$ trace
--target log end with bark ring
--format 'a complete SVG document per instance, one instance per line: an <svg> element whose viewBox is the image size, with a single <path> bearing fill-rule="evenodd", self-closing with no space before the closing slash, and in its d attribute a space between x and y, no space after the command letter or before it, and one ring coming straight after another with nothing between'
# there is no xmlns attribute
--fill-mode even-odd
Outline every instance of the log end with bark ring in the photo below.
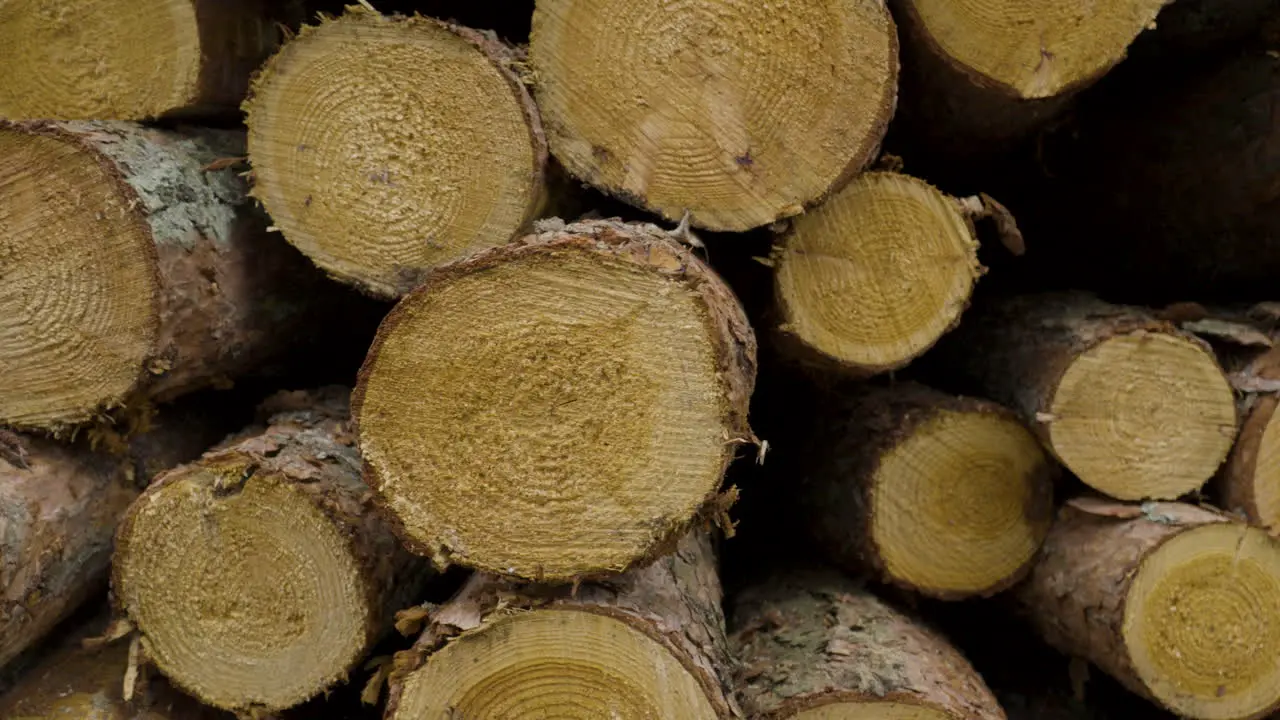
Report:
<svg viewBox="0 0 1280 720"><path fill-rule="evenodd" d="M1154 25L1157 14L1171 0L1114 0L1100 3L1011 0L903 0L905 10L936 53L971 76L978 84L998 87L1016 98L1031 100L1052 97L1086 86L1125 57L1129 44L1144 30Z"/></svg>
<svg viewBox="0 0 1280 720"><path fill-rule="evenodd" d="M4 382L0 384L0 420L21 427L46 427L88 420L98 409L121 404L144 372L144 364L157 342L160 318L156 300L160 292L154 239L143 217L134 211L139 198L105 159L71 135L47 126L0 123L0 367L4 368Z"/></svg>
<svg viewBox="0 0 1280 720"><path fill-rule="evenodd" d="M1049 444L1064 464L1089 485L1112 497L1126 500L1176 498L1201 487L1225 461L1235 439L1237 418L1234 394L1217 360L1203 343L1177 333L1138 331L1110 336L1073 358L1053 391L1047 417L1037 418L1047 425Z"/></svg>
<svg viewBox="0 0 1280 720"><path fill-rule="evenodd" d="M874 157L896 103L898 65L896 28L884 4L875 0L824 0L820 2L691 1L672 5L654 0L546 0L536 3L529 51L552 152L571 173L615 196L678 222L688 210L693 226L716 230L742 231L798 214L838 187Z"/></svg>
<svg viewBox="0 0 1280 720"><path fill-rule="evenodd" d="M353 402L368 481L407 545L424 555L509 576L551 581L619 571L664 552L717 493L725 470L740 444L752 437L745 416L755 374L755 341L737 298L709 268L655 226L599 221L553 230L439 269L398 304L382 325L362 369Z"/></svg>
<svg viewBox="0 0 1280 720"><path fill-rule="evenodd" d="M293 481L265 473L251 475L251 467L234 466L221 469L198 468L160 479L131 509L118 533L113 585L117 598L145 638L146 657L177 685L210 705L230 709L283 709L301 703L339 681L361 660L371 641L370 619L380 611L362 572L366 559L354 556L348 529L333 518Z"/></svg>
<svg viewBox="0 0 1280 720"><path fill-rule="evenodd" d="M1240 433L1222 477L1223 490L1222 507L1232 511L1241 510L1252 522L1274 532L1280 525L1280 421L1275 412L1280 402L1280 396L1269 394L1257 397L1242 423Z"/></svg>
<svg viewBox="0 0 1280 720"><path fill-rule="evenodd" d="M479 250L507 242L537 216L543 205L546 144L533 100L516 73L523 59L493 36L429 18L385 17L354 7L344 16L305 29L265 65L246 104L250 158L255 169L255 192L287 239L328 273L380 297L396 297L413 288L428 269Z"/></svg>
<svg viewBox="0 0 1280 720"><path fill-rule="evenodd" d="M668 647L619 616L583 610L545 609L510 614L452 641L428 659L424 666L404 677L395 705L389 709L388 720L450 717L450 709L459 717L555 717L570 720L594 720L598 718L679 718L691 720L715 720L722 717L695 676Z"/></svg>
<svg viewBox="0 0 1280 720"><path fill-rule="evenodd" d="M983 269L977 258L978 245L972 225L956 201L916 178L891 172L866 172L815 210L797 219L776 256L775 293L783 332L803 356L855 375L868 375L902 367L929 348L960 319Z"/></svg>
<svg viewBox="0 0 1280 720"><path fill-rule="evenodd" d="M1176 534L1147 555L1139 566L1124 600L1122 635L1133 671L1152 697L1179 715L1208 720L1241 720L1262 717L1280 706L1280 629L1276 621L1276 608L1280 606L1280 544L1263 531L1235 523L1211 523Z"/></svg>

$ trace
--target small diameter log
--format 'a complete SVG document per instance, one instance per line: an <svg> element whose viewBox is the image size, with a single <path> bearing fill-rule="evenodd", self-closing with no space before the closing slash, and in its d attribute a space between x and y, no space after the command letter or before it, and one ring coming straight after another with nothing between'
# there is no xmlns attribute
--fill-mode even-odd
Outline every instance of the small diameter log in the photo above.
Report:
<svg viewBox="0 0 1280 720"><path fill-rule="evenodd" d="M831 570L793 571L745 588L731 598L730 645L739 662L739 693L748 717L766 720L1005 720L1005 715L986 684L961 653L936 631L888 605L853 581Z"/></svg>
<svg viewBox="0 0 1280 720"><path fill-rule="evenodd" d="M402 550L372 508L369 493L359 479L360 459L346 425L346 389L330 388L318 393L284 393L268 401L261 411L270 417L266 427L250 429L194 462L165 473L131 506L119 529L112 579L116 603L138 630L145 657L179 687L210 705L240 712L277 711L300 703L344 680L391 624L394 612L412 603L430 573L425 564Z"/></svg>
<svg viewBox="0 0 1280 720"><path fill-rule="evenodd" d="M1275 615L1280 604L1280 543L1262 531L1200 507L1174 503L1123 504L1081 497L1067 504L1048 536L1040 560L1017 594L1022 607L1047 642L1065 653L1088 659L1132 690L1164 706L1181 717L1220 720L1261 719L1280 707L1280 626Z"/></svg>
<svg viewBox="0 0 1280 720"><path fill-rule="evenodd" d="M801 213L848 180L875 157L895 106L898 70L896 29L886 7L879 0L761 3L748 0L694 0L673 5L657 0L542 0L535 5L530 48L538 102L545 119L551 151L570 172L607 193L678 222L688 212L692 226L738 232Z"/></svg>
<svg viewBox="0 0 1280 720"><path fill-rule="evenodd" d="M600 584L588 582L574 588L519 584L486 574L476 574L453 600L431 613L431 625L411 651L398 655L386 715L387 720L415 720L419 718L520 718L553 717L568 720L596 720L600 718L679 718L683 720L720 720L740 717L729 683L730 662L721 607L722 593L711 545L705 533L695 531L684 537L671 555Z"/></svg>
<svg viewBox="0 0 1280 720"><path fill-rule="evenodd" d="M99 619L75 630L67 641L50 650L37 664L28 670L10 690L0 697L0 717L12 720L233 720L234 716L205 707L174 689L160 677L153 674L138 681L133 688L133 697L127 701L123 697L123 679L129 664L130 643L118 643L87 649L81 643L106 629L103 620Z"/></svg>
<svg viewBox="0 0 1280 720"><path fill-rule="evenodd" d="M1234 393L1206 342L1139 308L1109 304L1081 292L1023 296L999 301L979 312L971 312L941 354L950 374L972 385L973 390L1017 410L1052 452L1083 482L1119 500L1172 499L1200 488L1216 472L1230 450L1237 431Z"/></svg>
<svg viewBox="0 0 1280 720"><path fill-rule="evenodd" d="M547 149L537 110L517 71L527 73L522 54L502 43L496 36L428 18L384 17L354 6L343 16L305 29L268 62L255 82L251 99L246 104L249 153L255 172L255 192L288 240L334 277L381 298L396 297L412 289L430 268L509 241L538 216L544 204Z"/></svg>
<svg viewBox="0 0 1280 720"><path fill-rule="evenodd" d="M666 552L702 511L714 512L724 471L742 444L752 442L746 410L754 384L756 343L741 307L730 289L700 260L656 226L597 220L574 225L548 224L546 231L431 272L422 286L402 299L379 328L352 400L370 487L409 548L433 558L528 580L562 581L622 570Z"/></svg>
<svg viewBox="0 0 1280 720"><path fill-rule="evenodd" d="M216 169L217 161L243 155L243 134L231 131L164 131L127 123L85 122L0 124L0 369L0 422L24 428L59 430L95 418L99 412L148 399L163 400L232 378L283 352L315 323L303 322L322 294L305 259L277 238L264 236L264 216L254 211L242 180L233 169Z"/></svg>
<svg viewBox="0 0 1280 720"><path fill-rule="evenodd" d="M950 396L919 385L905 383L886 388L861 388L843 400L838 410L817 423L806 453L811 462L801 486L802 525L833 562L853 572L869 571L885 581L934 597L949 599L992 594L1008 587L1025 575L1052 521L1052 484L1058 468L1034 436L1012 412L987 401Z"/></svg>
<svg viewBox="0 0 1280 720"><path fill-rule="evenodd" d="M267 0L149 0L141 3L124 0L10 0L0 5L0 80L0 119L90 119L141 120L163 115L233 112L246 93L250 75L282 40L282 23L296 25L301 19L298 2Z"/></svg>
<svg viewBox="0 0 1280 720"><path fill-rule="evenodd" d="M965 207L921 180L898 173L868 171L816 209L796 219L774 252L776 313L783 345L801 362L861 377L902 367L931 347L942 335L956 325L983 270L977 259L978 242Z"/></svg>
<svg viewBox="0 0 1280 720"><path fill-rule="evenodd" d="M195 458L226 432L211 414L175 414L158 416L153 427L131 439L121 452L93 451L87 441L64 445L39 437L13 434L0 429L0 667L43 639L55 626L93 596L106 589L114 533L123 514L153 474Z"/></svg>

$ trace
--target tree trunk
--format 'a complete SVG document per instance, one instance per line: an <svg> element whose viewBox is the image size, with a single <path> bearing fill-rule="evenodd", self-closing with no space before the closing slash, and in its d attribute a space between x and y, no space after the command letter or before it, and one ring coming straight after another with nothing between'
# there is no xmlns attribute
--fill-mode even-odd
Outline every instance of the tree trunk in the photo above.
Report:
<svg viewBox="0 0 1280 720"><path fill-rule="evenodd" d="M732 291L701 261L656 226L598 221L571 225L548 223L544 232L431 272L424 285L404 298L382 324L361 373L353 401L369 483L406 545L440 564L452 562L504 575L542 581L564 581L621 571L667 552L697 518L724 509L718 495L724 472L741 445L754 441L746 419L755 376L755 338Z"/></svg>
<svg viewBox="0 0 1280 720"><path fill-rule="evenodd" d="M938 633L880 600L857 583L831 570L791 571L743 589L731 599L730 643L740 662L740 696L749 717L765 720L836 718L882 718L888 720L1004 720L1005 715L985 683L969 662Z"/></svg>
<svg viewBox="0 0 1280 720"><path fill-rule="evenodd" d="M967 207L907 174L868 171L819 207L795 220L774 251L776 316L782 346L800 363L851 376L865 376L901 368L930 348L940 337L956 325L983 270L977 258L978 243Z"/></svg>
<svg viewBox="0 0 1280 720"><path fill-rule="evenodd" d="M553 0L536 3L530 48L539 106L544 115L551 151L576 176L607 193L676 222L688 214L691 225L712 230L742 231L801 213L844 184L875 157L895 106L898 67L896 30L882 1L840 0L772 6L760 3L695 0L673 8L658 0Z"/></svg>
<svg viewBox="0 0 1280 720"><path fill-rule="evenodd" d="M967 315L965 323L938 350L949 374L964 379L963 390L989 397L1016 410L1040 435L1046 446L1082 481L1105 494L1125 500L1177 498L1202 486L1224 461L1236 434L1236 411L1232 391L1208 344L1139 308L1111 305L1083 293L1035 294L1001 301Z"/></svg>
<svg viewBox="0 0 1280 720"><path fill-rule="evenodd" d="M232 113L245 95L251 74L280 42L283 25L295 26L301 21L300 2L267 0L194 0L143 7L119 0L49 4L35 0L13 0L0 7L0 61L7 69L0 78L0 119L89 119L142 120L159 116Z"/></svg>
<svg viewBox="0 0 1280 720"><path fill-rule="evenodd" d="M1088 659L1133 691L1152 699L1183 717L1240 720L1265 717L1280 706L1280 632L1275 617L1280 598L1280 543L1263 532L1201 507L1172 503L1128 505L1081 497L1065 506L1047 539L1040 560L1018 592L1020 603L1044 639L1063 652Z"/></svg>
<svg viewBox="0 0 1280 720"><path fill-rule="evenodd" d="M554 717L579 719L659 717L699 720L741 717L728 682L731 662L724 633L720 586L711 544L705 533L695 530L681 539L674 552L649 565L599 583L588 582L574 587L530 585L477 573L452 601L430 613L431 624L412 650L397 657L386 716L388 720L447 717Z"/></svg>
<svg viewBox="0 0 1280 720"><path fill-rule="evenodd" d="M263 237L264 220L247 199L243 182L232 169L217 169L219 161L243 154L243 134L231 131L165 131L126 123L88 122L0 124L0 355L6 381L0 389L0 422L26 428L59 430L94 418L99 412L148 399L163 400L234 377L279 354L303 338L323 306L321 280L300 255L277 238Z"/></svg>
<svg viewBox="0 0 1280 720"><path fill-rule="evenodd" d="M1053 479L1058 471L1037 440L1008 409L969 397L953 397L916 384L856 388L827 414L815 419L804 455L808 460L799 490L800 526L808 528L815 543L832 561L852 572L871 572L883 580L934 597L946 599L990 595L1009 587L1026 573L1047 531L1052 515Z"/></svg>
<svg viewBox="0 0 1280 720"><path fill-rule="evenodd" d="M341 17L307 28L269 61L255 82L251 99L246 103L250 155L255 171L255 193L288 239L330 275L381 298L395 298L413 289L431 268L511 240L542 212L546 199L547 147L537 109L525 86L529 76L523 53L502 43L495 35L424 17L384 17L355 6Z"/></svg>
<svg viewBox="0 0 1280 720"><path fill-rule="evenodd" d="M165 473L131 506L118 531L112 588L120 609L138 629L147 659L182 689L211 705L240 712L277 711L301 703L346 678L389 627L394 612L412 603L430 574L425 564L402 550L372 507L369 490L360 482L360 460L346 422L346 389L330 388L314 393L282 393L267 401L261 410L269 425L251 428L204 455L200 460Z"/></svg>
<svg viewBox="0 0 1280 720"><path fill-rule="evenodd" d="M184 412L179 408L159 416L153 428L129 440L119 453L91 450L87 440L65 446L37 436L17 435L0 430L0 667L5 665L46 636L54 627L91 597L105 590L116 526L129 505L153 474L194 458L226 434L220 418L213 412Z"/></svg>

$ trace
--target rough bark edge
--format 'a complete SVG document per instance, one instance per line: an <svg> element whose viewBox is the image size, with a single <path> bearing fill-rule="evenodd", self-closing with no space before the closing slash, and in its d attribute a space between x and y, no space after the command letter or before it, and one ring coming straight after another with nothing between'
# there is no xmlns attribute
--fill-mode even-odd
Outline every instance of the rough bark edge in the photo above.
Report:
<svg viewBox="0 0 1280 720"><path fill-rule="evenodd" d="M159 475L135 500L120 520L115 536L115 557L125 556L131 547L128 539L139 510L150 496L178 482L191 470L218 473L220 461L231 465L243 464L245 455L257 462L271 459L244 446L280 424L305 429L333 419L334 405L343 403L345 389L327 387L311 392L291 393L282 391L264 401L261 409L272 415L265 423L234 434L193 462L173 468ZM364 656L390 628L396 611L386 614L389 601L402 593L414 593L419 583L411 582L400 585L385 582L387 593L381 593L379 583L370 580L370 572L357 577L363 587L366 605L370 612L365 623L365 649L329 686L317 688L311 696L299 699L294 707L310 700L337 685L346 682L365 660ZM361 533L347 519L363 517L366 511L348 507L350 499L323 490L303 493L348 540L346 548L352 557L372 560L359 567L389 574L388 582L397 576L394 558L368 558L361 550ZM113 559L110 571L110 603L114 617L132 619L119 588L124 587L121 564ZM294 478L284 469L263 473L304 488L320 478ZM292 410L315 410L321 417L318 422L297 424L287 416ZM206 703L197 690L166 674L167 681L181 692ZM264 708L256 704L240 708L225 708L233 713L261 714ZM145 629L133 626L142 643L139 655L147 655ZM406 572L412 565L399 567L400 573ZM142 657L139 664L150 663L150 658ZM350 420L341 423L350 429ZM352 449L359 455L353 440Z"/></svg>
<svg viewBox="0 0 1280 720"><path fill-rule="evenodd" d="M510 240L519 238L543 212L549 201L548 167L550 152L539 110L530 91L531 75L527 69L527 49L506 43L492 31L472 29L453 22L420 15L383 15L361 5L347 5L343 15L336 17L320 12L318 24L302 26L295 36L280 45L250 78L246 97L239 107L245 116L246 126L252 126L254 112L263 85L289 63L286 54L294 44L303 42L329 25L345 22L360 23L390 22L412 28L428 24L449 31L479 51L505 80L524 116L534 154L535 169L528 206L522 224ZM423 283L433 268L408 271L396 293L383 293L361 278L317 265L308 253L302 253L329 278L354 288L368 297L384 301L396 301ZM254 172L250 177L248 195L265 208L257 177ZM450 262L465 260L467 255Z"/></svg>
<svg viewBox="0 0 1280 720"><path fill-rule="evenodd" d="M127 213L139 237L145 239L143 251L149 263L153 286L156 291L151 298L152 314L148 327L150 335L150 349L139 366L137 376L127 391L118 397L110 398L99 406L81 414L68 415L62 420L22 427L62 436L84 424L102 418L107 412L126 406L144 390L150 379L147 366L161 354L162 311L164 279L159 266L160 259L155 239L145 213L137 209L145 207L141 197L127 181L116 163L80 133L66 127L64 121L42 120L13 121L0 119L0 131L7 130L21 134L49 138L77 147L96 162L110 180L115 192L129 209Z"/></svg>
<svg viewBox="0 0 1280 720"><path fill-rule="evenodd" d="M726 436L721 455L720 482L708 494L694 515L668 528L666 536L638 554L625 569L586 573L566 580L581 580L607 576L649 564L674 550L682 535L699 521L714 517L726 471L736 458L736 445L757 441L748 421L749 402L755 385L757 344L743 307L727 284L706 264L656 226L609 219L570 224L526 236L507 245L495 247L431 270L419 286L402 298L381 323L360 371L350 400L353 432L360 438L360 423L368 381L375 372L383 344L398 328L409 304L442 284L513 261L565 251L646 267L651 271L682 280L701 301L708 335L714 351L721 394L722 423L731 435ZM434 546L411 535L387 498L378 489L382 475L371 463L365 461L363 479L373 493L377 508L405 547L416 554L430 557L439 570L451 565L449 548L442 543ZM656 247L681 264L679 268L663 268L654 263L651 251ZM526 579L499 568L486 568L471 563L467 565L503 577Z"/></svg>
<svg viewBox="0 0 1280 720"><path fill-rule="evenodd" d="M904 368L936 346L941 340L959 326L965 314L972 305L972 299L979 283L989 269L978 260L978 250L981 244L974 220L975 214L968 211L959 199L941 190L924 179L903 172L881 171L885 174L900 175L922 184L956 205L956 212L963 219L973 244L973 274L969 290L954 319L929 343L911 356L895 362L878 365L865 365L841 360L811 345L786 328L787 318L792 316L791 305L783 297L777 281L776 268L785 249L792 241L795 232L794 225L789 222L774 232L770 261L775 269L770 306L766 312L766 322L773 345L785 356L807 371L820 375L831 375L854 379L863 379ZM842 190L862 172L853 172L823 198L823 202Z"/></svg>
<svg viewBox="0 0 1280 720"><path fill-rule="evenodd" d="M886 0L876 0L886 17L889 43L889 56L886 65L890 69L876 121L860 148L826 189L810 200L799 205L799 212L781 212L775 218L776 222L822 205L832 195L837 192L873 162L879 154L892 120L897 113L901 73L900 44L897 21L889 10ZM644 199L621 187L614 187L602 181L596 168L592 167L580 175L565 165L565 172L604 194L626 204L654 214L669 222L679 222L683 218L671 216L652 206ZM744 232L754 228L726 228L705 226L690 213L689 222L691 226L710 231Z"/></svg>
<svg viewBox="0 0 1280 720"><path fill-rule="evenodd" d="M808 524L811 537L833 562L851 572L869 572L885 583L912 592L944 601L991 597L1014 586L1027 576L1038 560L1039 552L1034 553L1011 574L986 588L970 592L951 591L920 587L892 575L887 570L869 524L876 511L870 481L878 471L883 456L943 412L991 415L1026 428L1026 424L1011 410L997 403L976 397L951 395L914 382L904 382L891 387L863 388L857 390L835 411L837 419L824 427L840 429L823 431L821 435L833 439L823 447L839 447L855 436L862 440L853 453L841 453L841 457L855 457L849 473L837 473L838 462L827 453L803 479L805 495L827 495L836 490L849 494L856 511L857 524L836 523L849 531L843 534L832 528L830 537L825 533L822 520ZM1047 461L1036 479L1043 493L1037 491L1032 501L1048 510L1045 517L1052 522L1052 488L1060 472L1056 464L1046 456ZM819 503L805 508L809 517L825 517L830 504ZM839 545L851 546L852 552L828 550ZM852 542L838 542L841 535L854 536ZM850 513L839 513L844 519Z"/></svg>

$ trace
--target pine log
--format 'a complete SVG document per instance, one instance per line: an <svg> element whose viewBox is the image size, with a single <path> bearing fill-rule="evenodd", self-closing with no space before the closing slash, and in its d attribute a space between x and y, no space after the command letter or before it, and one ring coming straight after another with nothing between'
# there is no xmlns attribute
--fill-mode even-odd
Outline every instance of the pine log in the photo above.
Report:
<svg viewBox="0 0 1280 720"><path fill-rule="evenodd" d="M1162 705L1182 717L1221 720L1257 719L1280 709L1280 623L1276 623L1276 608L1280 606L1280 543L1265 532L1204 508L1176 503L1129 505L1082 497L1065 506L1046 540L1041 558L1017 594L1021 605L1044 640L1063 652L1089 660L1130 689Z"/></svg>
<svg viewBox="0 0 1280 720"><path fill-rule="evenodd" d="M106 588L114 534L121 517L146 483L158 472L195 458L226 433L216 413L172 410L157 417L149 429L131 438L119 452L92 449L87 438L73 444L60 444L38 436L19 435L0 430L0 667L36 644L83 603Z"/></svg>
<svg viewBox="0 0 1280 720"><path fill-rule="evenodd" d="M882 580L930 596L946 599L991 595L1012 585L1027 572L1051 523L1053 482L1058 470L1035 437L1011 411L988 401L947 395L918 384L902 383L889 387L867 387L851 390L814 423L804 453L807 459L797 494L802 526L832 562L852 572L870 572Z"/></svg>
<svg viewBox="0 0 1280 720"><path fill-rule="evenodd" d="M1110 304L1082 292L1036 294L995 301L978 312L971 312L938 354L949 375L962 380L964 388L1015 409L1040 436L1046 447L1086 484L1110 496L1124 500L1176 498L1199 488L1220 468L1236 435L1236 403L1224 373L1207 343L1140 308Z"/></svg>
<svg viewBox="0 0 1280 720"><path fill-rule="evenodd" d="M281 41L284 25L295 25L301 20L300 3L289 0L153 0L143 3L114 0L9 0L0 7L0 88L0 119L79 119L140 120L163 116L232 112L245 95L251 74Z"/></svg>
<svg viewBox="0 0 1280 720"><path fill-rule="evenodd" d="M163 400L232 378L285 351L312 325L303 321L314 309L320 278L298 253L277 238L264 237L265 218L252 207L243 182L232 169L217 169L218 161L243 155L243 134L232 131L170 131L117 122L0 123L0 364L6 381L0 385L0 422L24 428L57 430L93 419L102 411L148 399Z"/></svg>
<svg viewBox="0 0 1280 720"><path fill-rule="evenodd" d="M657 0L542 0L535 5L530 46L538 103L544 115L551 151L572 174L609 194L678 222L687 214L691 225L713 230L745 230L799 214L842 185L875 157L896 103L898 61L896 29L881 0L832 0L767 4L743 1L695 0L674 5Z"/></svg>
<svg viewBox="0 0 1280 720"><path fill-rule="evenodd" d="M680 718L684 720L718 720L741 717L729 684L731 667L721 606L722 592L708 535L696 530L683 537L673 552L650 565L599 583L588 582L576 587L530 585L477 572L452 601L430 613L431 624L412 650L397 656L386 716L388 720L427 718L519 718L554 717L569 720L595 720L599 718Z"/></svg>
<svg viewBox="0 0 1280 720"><path fill-rule="evenodd" d="M384 17L354 6L345 15L305 29L269 61L255 81L247 111L249 155L255 170L255 192L287 239L331 275L378 297L393 298L413 288L428 269L482 249L506 243L538 216L545 203L545 170L548 154L539 115L519 73L527 74L522 54L493 35L424 17Z"/></svg>
<svg viewBox="0 0 1280 720"><path fill-rule="evenodd" d="M788 571L742 589L730 599L730 646L740 662L739 692L748 717L773 720L1004 720L1006 716L979 674L945 638L930 627L888 605L850 579L825 568Z"/></svg>
<svg viewBox="0 0 1280 720"><path fill-rule="evenodd" d="M372 508L368 490L359 480L360 461L346 416L346 389L330 387L318 392L281 393L262 405L268 425L249 429L193 462L161 475L127 511L117 536L111 587L120 610L138 630L147 659L176 685L209 705L239 712L273 712L298 704L342 681L390 626L395 612L414 602L430 572L426 564L403 550Z"/></svg>
<svg viewBox="0 0 1280 720"><path fill-rule="evenodd" d="M433 271L422 286L402 299L379 328L352 401L370 486L406 545L441 564L454 563L529 580L562 581L622 570L666 552L702 511L714 512L723 474L740 446L753 440L746 411L755 380L756 341L736 297L711 269L657 226L594 220L568 226L553 222L541 233Z"/></svg>
<svg viewBox="0 0 1280 720"><path fill-rule="evenodd" d="M781 345L801 363L854 376L865 376L901 368L930 348L941 336L957 324L983 271L977 257L978 244L968 208L919 179L898 173L865 172L817 209L794 220L774 249L776 320L779 324Z"/></svg>

